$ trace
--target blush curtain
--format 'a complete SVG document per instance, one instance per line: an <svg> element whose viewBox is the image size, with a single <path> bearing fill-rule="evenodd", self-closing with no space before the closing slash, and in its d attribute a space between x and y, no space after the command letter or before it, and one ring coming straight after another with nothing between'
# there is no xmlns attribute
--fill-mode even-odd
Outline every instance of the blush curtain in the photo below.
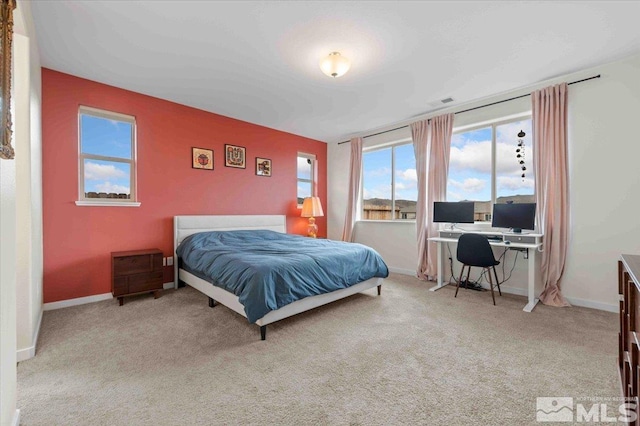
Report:
<svg viewBox="0 0 640 426"><path fill-rule="evenodd" d="M437 266L437 253L434 247L430 247L434 243L429 243L428 238L438 236L436 226L433 222L433 201L445 201L452 130L453 126L454 114L446 114L427 120L421 120L410 125L416 161L416 169L418 189L418 196L416 210L416 224L418 251L417 277L423 280L435 279L438 273Z"/></svg>
<svg viewBox="0 0 640 426"><path fill-rule="evenodd" d="M352 242L354 235L353 231L358 214L358 204L360 192L362 163L362 151L363 139L359 137L350 139L350 171L348 192L347 207L342 237L342 241Z"/></svg>
<svg viewBox="0 0 640 426"><path fill-rule="evenodd" d="M543 304L555 306L570 306L561 293L560 288L560 281L564 271L568 244L569 220L567 130L568 85L564 83L536 91L531 94L532 104L534 169L536 190L537 218L543 234L543 249L541 259L541 272L544 289L539 298Z"/></svg>

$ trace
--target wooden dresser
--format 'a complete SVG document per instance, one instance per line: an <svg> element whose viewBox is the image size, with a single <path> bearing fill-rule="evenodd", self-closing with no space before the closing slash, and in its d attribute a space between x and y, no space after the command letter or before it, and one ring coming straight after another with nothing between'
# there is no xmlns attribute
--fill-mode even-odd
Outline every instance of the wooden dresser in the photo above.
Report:
<svg viewBox="0 0 640 426"><path fill-rule="evenodd" d="M112 292L113 296L118 298L119 303L122 307L124 300L124 296L150 292L154 293L155 298L159 297L163 288L163 254L161 250L157 249L115 252L111 252L112 264Z"/></svg>
<svg viewBox="0 0 640 426"><path fill-rule="evenodd" d="M620 297L619 307L620 313L619 354L618 360L622 386L623 396L638 404L638 396L640 377L639 359L640 349L640 280L640 255L622 255L618 263L618 286Z"/></svg>

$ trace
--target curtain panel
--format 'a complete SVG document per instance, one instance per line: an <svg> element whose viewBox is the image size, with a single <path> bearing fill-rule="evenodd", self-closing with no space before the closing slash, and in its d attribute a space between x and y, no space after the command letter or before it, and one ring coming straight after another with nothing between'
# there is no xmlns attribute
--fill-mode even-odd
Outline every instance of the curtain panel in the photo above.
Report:
<svg viewBox="0 0 640 426"><path fill-rule="evenodd" d="M543 249L541 259L541 273L544 289L540 297L543 304L555 306L570 306L561 293L560 288L560 281L564 271L568 244L569 219L568 168L567 135L567 117L568 87L566 83L537 90L531 94L532 104L534 169L536 190L537 220L543 234Z"/></svg>
<svg viewBox="0 0 640 426"><path fill-rule="evenodd" d="M418 256L417 277L423 280L435 279L440 272L437 268L437 251L427 239L438 236L437 228L433 221L433 201L444 201L446 197L446 189L454 114L446 114L429 119L416 122L410 125L416 160L416 169L418 184L418 198L416 210L416 225L418 248Z"/></svg>
<svg viewBox="0 0 640 426"><path fill-rule="evenodd" d="M358 217L361 180L362 162L362 151L363 139L359 137L357 138L352 138L350 142L350 168L347 207L342 237L342 241L352 242L354 237L354 226Z"/></svg>

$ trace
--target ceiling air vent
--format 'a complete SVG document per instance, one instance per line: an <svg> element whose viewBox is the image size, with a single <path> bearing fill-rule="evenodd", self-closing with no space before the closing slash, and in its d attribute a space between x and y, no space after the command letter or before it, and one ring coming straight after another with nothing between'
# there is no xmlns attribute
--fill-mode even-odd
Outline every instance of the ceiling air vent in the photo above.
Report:
<svg viewBox="0 0 640 426"><path fill-rule="evenodd" d="M453 99L450 97L443 99L440 101L444 104L448 103L453 102Z"/></svg>

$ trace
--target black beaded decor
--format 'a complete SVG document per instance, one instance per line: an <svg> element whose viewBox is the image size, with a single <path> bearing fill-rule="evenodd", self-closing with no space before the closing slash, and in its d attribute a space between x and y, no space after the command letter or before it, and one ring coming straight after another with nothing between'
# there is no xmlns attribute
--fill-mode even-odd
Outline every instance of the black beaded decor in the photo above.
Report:
<svg viewBox="0 0 640 426"><path fill-rule="evenodd" d="M518 140L516 151L516 159L521 167L522 172L521 176L523 183L525 179L526 170L525 163L525 149L524 138L527 134L522 130L517 134Z"/></svg>

